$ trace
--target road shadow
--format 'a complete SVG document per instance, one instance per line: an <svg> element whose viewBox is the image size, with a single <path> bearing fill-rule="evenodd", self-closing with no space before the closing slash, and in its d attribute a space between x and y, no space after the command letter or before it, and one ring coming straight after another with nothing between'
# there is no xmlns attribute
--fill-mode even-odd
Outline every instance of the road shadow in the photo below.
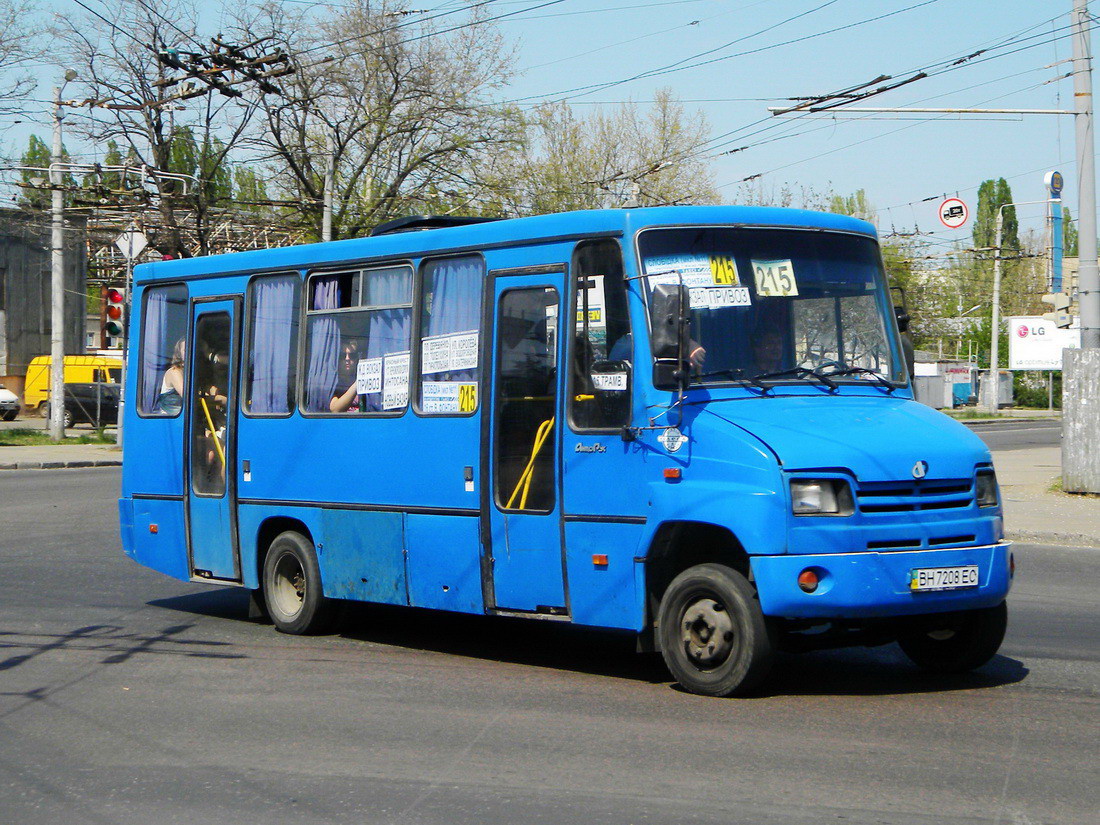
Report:
<svg viewBox="0 0 1100 825"><path fill-rule="evenodd" d="M559 622L454 613L426 609L342 601L335 633L349 639L394 647L493 661L500 661L563 670L636 679L654 683L671 681L658 654L637 654L634 634L575 626ZM256 622L265 620L250 616L249 591L238 588L221 588L147 602L150 606L197 615Z"/></svg>
<svg viewBox="0 0 1100 825"><path fill-rule="evenodd" d="M149 606L191 614L228 619L249 619L249 607L250 591L237 587L220 587L206 589L183 595L148 601Z"/></svg>
<svg viewBox="0 0 1100 825"><path fill-rule="evenodd" d="M770 678L757 695L761 697L796 696L869 696L916 694L995 688L1024 681L1031 672L1022 661L999 654L981 668L967 673L948 675L926 673L911 663L895 644L872 648L853 648L798 654L780 654Z"/></svg>
<svg viewBox="0 0 1100 825"><path fill-rule="evenodd" d="M334 633L348 639L399 648L596 675L624 678L681 690L670 677L659 654L638 654L634 633L585 627L552 621L464 614L415 608L344 601ZM951 676L928 674L915 667L894 644L875 648L853 648L798 654L779 654L770 678L754 696L761 698L788 696L864 696L914 694L994 688L1024 681L1030 670L1019 660L999 655L977 671ZM256 622L264 620L249 617L249 592L241 589L222 588L148 602L151 606L204 616Z"/></svg>
<svg viewBox="0 0 1100 825"><path fill-rule="evenodd" d="M342 610L339 633L346 638L394 647L567 671L657 683L671 681L658 654L637 654L635 634L628 632L584 627L553 621L463 614L369 604L347 603Z"/></svg>
<svg viewBox="0 0 1100 825"><path fill-rule="evenodd" d="M19 667L45 654L55 651L68 651L101 652L105 654L99 663L103 665L121 664L141 654L168 655L207 658L244 658L240 655L218 649L229 645L224 642L179 638L193 628L194 624L176 624L151 632L135 632L124 627L112 625L87 625L62 633L25 633L0 631L0 651L20 651L0 658L0 673Z"/></svg>

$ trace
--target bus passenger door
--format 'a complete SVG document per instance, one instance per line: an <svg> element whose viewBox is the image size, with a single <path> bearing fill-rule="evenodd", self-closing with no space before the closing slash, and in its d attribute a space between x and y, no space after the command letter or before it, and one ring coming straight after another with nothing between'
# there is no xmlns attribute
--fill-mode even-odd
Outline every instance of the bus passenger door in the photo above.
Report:
<svg viewBox="0 0 1100 825"><path fill-rule="evenodd" d="M191 333L190 372L185 463L188 481L188 528L192 575L200 578L234 581L241 581L236 524L236 477L237 361L239 298L194 301Z"/></svg>
<svg viewBox="0 0 1100 825"><path fill-rule="evenodd" d="M559 404L560 364L559 319L564 283L563 273L545 275L501 276L494 281L495 331L491 442L492 502L489 506L492 594L497 609L566 615L560 516L560 419Z"/></svg>

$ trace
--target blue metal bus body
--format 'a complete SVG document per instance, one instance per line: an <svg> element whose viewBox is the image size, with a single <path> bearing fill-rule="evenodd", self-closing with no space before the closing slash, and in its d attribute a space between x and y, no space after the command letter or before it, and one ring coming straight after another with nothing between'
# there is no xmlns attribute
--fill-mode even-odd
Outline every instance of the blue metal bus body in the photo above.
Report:
<svg viewBox="0 0 1100 825"><path fill-rule="evenodd" d="M799 626L821 621L853 622L993 607L1003 602L1010 586L1010 555L987 447L965 427L914 400L907 376L887 365L901 359L897 328L880 275L852 287L831 263L794 286L769 286L769 267L810 273L816 252L797 251L823 237L873 250L881 272L873 226L850 217L781 209L737 207L664 207L560 214L143 265L135 268L120 514L124 552L135 561L176 578L260 589L266 548L285 529L305 534L315 549L325 596L470 613L525 615L646 633L652 629L664 587L688 563L727 561L753 583L764 616ZM711 253L712 282L703 283L699 324L708 362L723 366L725 341L740 334L732 312L750 300L761 311L785 303L772 317L794 318L782 346L824 353L842 350L842 334L875 339L882 375L842 373L834 360L823 380L807 373L750 376L738 367L676 387L656 385L650 313L658 280L706 278L706 254L666 252L697 229L713 234L712 250L729 242L723 232L753 231L762 258ZM360 416L304 409L320 327L311 277L343 270L410 273L408 401L401 410ZM424 274L432 263L458 259L482 271L476 362L480 368L465 409L426 413ZM541 409L545 452L532 447L529 464L542 472L539 507L509 507L495 474L522 481L523 454L504 454L511 410L504 374L509 323L522 316L553 352L538 356L554 366L545 396L515 396ZM277 415L244 410L257 278L299 288L289 409ZM178 414L155 413L140 388L169 383L165 370L150 369L154 297L185 303L187 353L202 347L203 335L226 344L188 359L184 409ZM615 361L610 341L572 322L609 313L608 306L582 307L576 271L584 248L619 254L629 332ZM581 392L569 373L582 340L596 341L611 372L628 387ZM620 400L628 394L622 426L578 427L576 407ZM943 587L915 587L916 570L977 568ZM834 513L807 513L795 494L821 495L842 497ZM194 402L200 369L213 369L225 386ZM223 469L204 494L196 484L202 461ZM215 403L229 417L220 427L210 412ZM813 591L799 584L805 570L813 570ZM860 303L843 309L835 289Z"/></svg>

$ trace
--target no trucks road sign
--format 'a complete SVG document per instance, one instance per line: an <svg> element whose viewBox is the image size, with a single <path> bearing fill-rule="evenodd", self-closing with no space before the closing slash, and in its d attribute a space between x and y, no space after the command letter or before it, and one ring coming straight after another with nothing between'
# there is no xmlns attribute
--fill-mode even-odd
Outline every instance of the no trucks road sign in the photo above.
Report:
<svg viewBox="0 0 1100 825"><path fill-rule="evenodd" d="M939 206L938 214L941 221L946 227L953 229L958 229L965 225L969 217L969 212L968 208L964 202L958 198L952 197L944 199Z"/></svg>

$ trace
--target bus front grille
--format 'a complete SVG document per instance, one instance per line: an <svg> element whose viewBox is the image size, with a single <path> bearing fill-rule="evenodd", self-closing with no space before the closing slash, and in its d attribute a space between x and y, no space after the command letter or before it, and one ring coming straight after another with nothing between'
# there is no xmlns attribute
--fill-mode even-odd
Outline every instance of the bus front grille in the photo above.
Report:
<svg viewBox="0 0 1100 825"><path fill-rule="evenodd" d="M933 480L921 479L910 482L866 482L859 485L856 495L860 511L866 514L912 512L967 508L973 503L972 483L969 479L955 480Z"/></svg>

